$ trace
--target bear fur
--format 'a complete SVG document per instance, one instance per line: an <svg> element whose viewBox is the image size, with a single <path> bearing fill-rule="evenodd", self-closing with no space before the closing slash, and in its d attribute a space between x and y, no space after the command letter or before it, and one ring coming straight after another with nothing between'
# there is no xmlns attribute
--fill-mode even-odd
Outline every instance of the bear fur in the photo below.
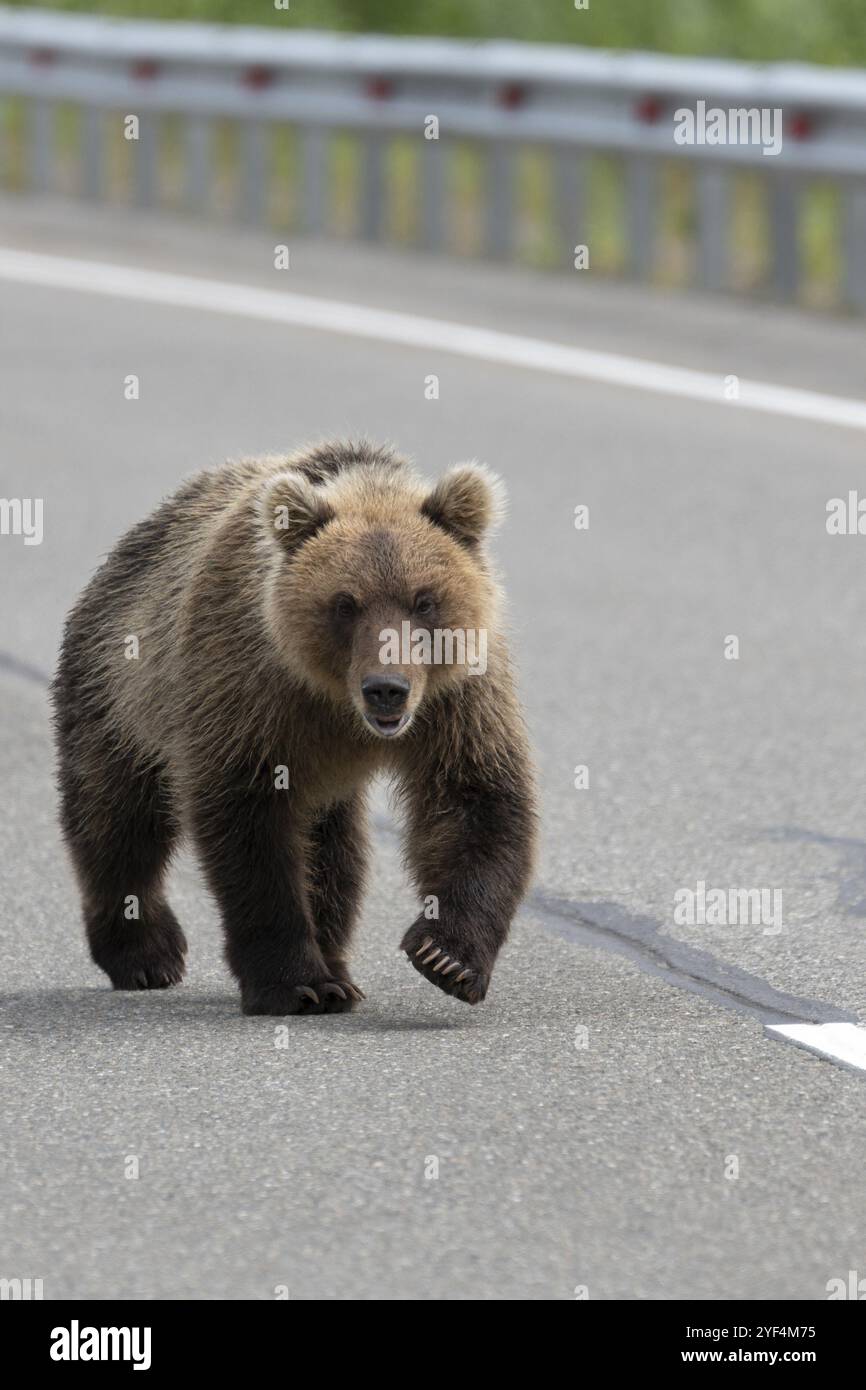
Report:
<svg viewBox="0 0 866 1390"><path fill-rule="evenodd" d="M363 996L348 974L347 955L364 882L367 848L364 784L379 771L393 779L406 809L406 860L425 906L401 943L415 968L447 993L472 1005L485 997L494 963L530 877L535 833L533 771L501 626L501 597L483 545L498 510L499 483L480 465L457 466L431 488L390 448L331 442L287 456L241 460L194 477L119 541L82 595L67 621L53 693L64 834L79 881L91 954L118 989L162 988L182 980L187 943L163 892L166 867L182 835L191 837L222 915L228 964L239 982L244 1013L278 1015L349 1010ZM484 674L457 663L381 663L381 633L408 621L412 628L482 630L488 635Z"/></svg>

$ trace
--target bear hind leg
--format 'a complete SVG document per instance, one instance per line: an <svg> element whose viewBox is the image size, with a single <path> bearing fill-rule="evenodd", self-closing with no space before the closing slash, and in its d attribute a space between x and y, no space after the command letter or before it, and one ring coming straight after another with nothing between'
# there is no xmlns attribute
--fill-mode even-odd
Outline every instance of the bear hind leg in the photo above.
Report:
<svg viewBox="0 0 866 1390"><path fill-rule="evenodd" d="M159 769L141 766L130 754L103 742L96 751L93 747L68 751L61 759L63 829L81 885L86 930L92 959L109 977L116 990L162 989L182 981L187 944L179 923L164 897L163 876L178 836L178 828Z"/></svg>

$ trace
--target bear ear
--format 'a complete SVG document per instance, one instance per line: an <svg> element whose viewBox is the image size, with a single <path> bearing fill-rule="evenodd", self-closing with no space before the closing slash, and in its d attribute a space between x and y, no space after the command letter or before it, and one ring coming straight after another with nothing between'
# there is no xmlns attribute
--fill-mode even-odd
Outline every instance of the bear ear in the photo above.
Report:
<svg viewBox="0 0 866 1390"><path fill-rule="evenodd" d="M273 479L268 485L262 504L262 516L265 529L283 547L293 549L308 539L335 515L333 508L321 492L299 472L288 472Z"/></svg>
<svg viewBox="0 0 866 1390"><path fill-rule="evenodd" d="M505 491L501 479L485 466L474 462L454 466L438 482L422 504L421 513L469 548L479 543L485 532L499 520L504 510Z"/></svg>

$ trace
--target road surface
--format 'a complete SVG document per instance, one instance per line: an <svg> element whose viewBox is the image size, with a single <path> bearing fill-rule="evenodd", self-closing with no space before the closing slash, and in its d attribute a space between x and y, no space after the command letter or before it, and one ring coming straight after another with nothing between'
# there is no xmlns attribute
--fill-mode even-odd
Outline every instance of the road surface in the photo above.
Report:
<svg viewBox="0 0 866 1390"><path fill-rule="evenodd" d="M0 689L3 701L2 902L3 1163L0 1169L1 1276L43 1278L45 1298L414 1299L823 1299L829 1279L866 1274L866 1076L770 1036L763 1025L782 994L823 1017L866 1019L866 792L861 738L866 659L862 537L827 535L826 501L866 487L864 431L369 338L0 278L0 494L45 499L43 544L1 536ZM178 991L114 995L85 952L75 889L60 844L45 690L65 611L113 541L189 473L234 454L283 449L326 434L390 438L432 475L459 458L484 458L508 483L511 516L496 545L510 595L514 644L543 787L543 849L536 891L520 915L485 1004L471 1011L428 986L396 949L414 910L385 793L379 797L376 861L354 971L369 997L357 1014L289 1020L289 1047L278 1047L277 1020L245 1018L223 962L216 912L190 857L179 859L170 896L191 943L187 981ZM0 248L90 259L387 309L850 399L862 394L862 326L780 310L344 246L292 242L291 271L273 270L273 238L25 200L0 204ZM676 923L675 894L699 884L781 891L783 928ZM680 979L660 973L648 941L663 941ZM712 995L706 976L731 967L737 987ZM140 400L123 398L127 375L140 377ZM589 530L573 525L579 504L589 506ZM429 375L439 376L439 399L424 397ZM739 638L739 660L724 657L729 636Z"/></svg>

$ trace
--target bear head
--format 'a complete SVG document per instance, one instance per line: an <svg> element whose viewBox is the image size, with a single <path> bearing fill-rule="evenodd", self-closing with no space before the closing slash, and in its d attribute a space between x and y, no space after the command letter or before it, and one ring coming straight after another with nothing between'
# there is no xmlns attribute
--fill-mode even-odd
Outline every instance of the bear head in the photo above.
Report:
<svg viewBox="0 0 866 1390"><path fill-rule="evenodd" d="M270 567L265 602L266 621L283 666L314 692L356 712L359 733L378 738L397 738L409 728L420 707L457 682L483 673L496 628L499 593L486 558L484 539L502 510L501 482L486 467L474 463L455 466L432 486L419 478L404 461L386 451L360 452L334 473L300 456L267 482L260 501L261 523L269 543Z"/></svg>

